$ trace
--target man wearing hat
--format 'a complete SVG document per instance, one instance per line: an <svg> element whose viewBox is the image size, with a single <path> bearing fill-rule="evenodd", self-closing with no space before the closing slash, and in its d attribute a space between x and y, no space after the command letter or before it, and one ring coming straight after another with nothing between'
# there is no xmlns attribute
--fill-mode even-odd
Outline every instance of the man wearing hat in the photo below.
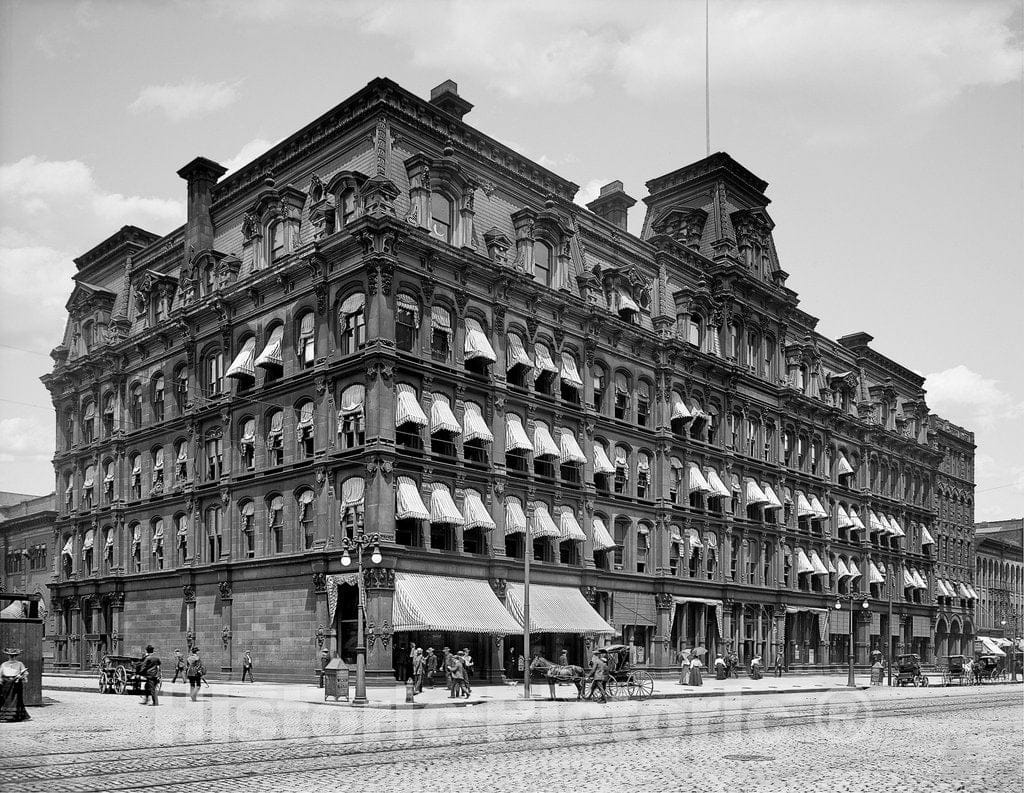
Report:
<svg viewBox="0 0 1024 793"><path fill-rule="evenodd" d="M606 705L606 690L605 690L607 674L607 652L602 649L595 649L592 654L592 658L590 667L587 677L593 680L590 697L592 700L596 694L600 694L599 702Z"/></svg>
<svg viewBox="0 0 1024 793"><path fill-rule="evenodd" d="M138 667L138 674L145 679L145 692L140 704L146 705L151 697L153 706L158 706L157 688L160 678L160 669L161 663L152 645L147 645L146 653Z"/></svg>
<svg viewBox="0 0 1024 793"><path fill-rule="evenodd" d="M9 659L0 665L0 721L8 721L15 722L31 719L24 706L23 695L23 684L28 675L28 669L18 658L22 650L15 648L3 650Z"/></svg>
<svg viewBox="0 0 1024 793"><path fill-rule="evenodd" d="M414 693L421 693L426 675L426 661L423 655L422 648L417 648L413 651L412 672L412 678L414 686Z"/></svg>

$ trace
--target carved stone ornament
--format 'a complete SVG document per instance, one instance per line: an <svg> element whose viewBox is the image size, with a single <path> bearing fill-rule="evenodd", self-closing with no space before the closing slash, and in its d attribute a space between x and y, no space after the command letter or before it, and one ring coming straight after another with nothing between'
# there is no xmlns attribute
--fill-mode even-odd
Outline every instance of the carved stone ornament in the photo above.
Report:
<svg viewBox="0 0 1024 793"><path fill-rule="evenodd" d="M221 637L223 646L226 650L232 638L232 632L229 626L223 626Z"/></svg>
<svg viewBox="0 0 1024 793"><path fill-rule="evenodd" d="M592 606L596 603L598 592L597 588L593 586L584 586L579 589L585 598Z"/></svg>
<svg viewBox="0 0 1024 793"><path fill-rule="evenodd" d="M378 567L364 568L364 584L366 589L387 590L393 590L395 586L395 572L393 568Z"/></svg>
<svg viewBox="0 0 1024 793"><path fill-rule="evenodd" d="M227 581L218 582L218 589L221 600L226 601L231 600L233 595L231 583Z"/></svg>
<svg viewBox="0 0 1024 793"><path fill-rule="evenodd" d="M672 607L675 601L672 595L668 593L657 593L655 596L655 604L657 609L668 609Z"/></svg>
<svg viewBox="0 0 1024 793"><path fill-rule="evenodd" d="M196 594L194 586L190 585L185 585L182 587L183 597L183 601L186 603L196 603Z"/></svg>
<svg viewBox="0 0 1024 793"><path fill-rule="evenodd" d="M323 647L326 639L326 631L323 625L318 625L315 634L315 639L318 647Z"/></svg>
<svg viewBox="0 0 1024 793"><path fill-rule="evenodd" d="M507 580L503 578L492 578L489 582L492 589L497 597L502 600L505 598L507 589Z"/></svg>
<svg viewBox="0 0 1024 793"><path fill-rule="evenodd" d="M314 593L323 594L327 592L327 577L325 573L321 572L314 572L312 577L313 583Z"/></svg>

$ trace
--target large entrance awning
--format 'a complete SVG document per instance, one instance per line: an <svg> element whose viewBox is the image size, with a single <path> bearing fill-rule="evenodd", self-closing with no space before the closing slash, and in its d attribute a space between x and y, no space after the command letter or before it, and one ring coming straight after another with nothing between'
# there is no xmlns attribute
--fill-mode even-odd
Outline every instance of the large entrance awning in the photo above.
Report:
<svg viewBox="0 0 1024 793"><path fill-rule="evenodd" d="M574 588L543 585L530 585L530 631L547 633L591 633L612 634L616 632L590 605L579 590ZM523 585L519 583L509 583L506 590L508 610L519 624L523 625Z"/></svg>
<svg viewBox="0 0 1024 793"><path fill-rule="evenodd" d="M481 580L396 572L393 617L394 631L429 631L479 633L501 635L518 633L521 628L496 597L487 581Z"/></svg>
<svg viewBox="0 0 1024 793"><path fill-rule="evenodd" d="M1005 652L1000 647L992 638L985 636L979 636L978 639L982 644L987 654L999 656L1005 656Z"/></svg>

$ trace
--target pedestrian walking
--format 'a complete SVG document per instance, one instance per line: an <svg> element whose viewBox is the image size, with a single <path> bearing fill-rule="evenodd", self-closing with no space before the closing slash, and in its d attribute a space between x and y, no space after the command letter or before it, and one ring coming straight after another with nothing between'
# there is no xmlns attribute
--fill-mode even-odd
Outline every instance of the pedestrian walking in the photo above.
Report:
<svg viewBox="0 0 1024 793"><path fill-rule="evenodd" d="M871 685L881 685L883 678L883 666L880 659L876 659L871 668Z"/></svg>
<svg viewBox="0 0 1024 793"><path fill-rule="evenodd" d="M698 655L694 654L691 659L690 664L690 685L700 687L703 683L701 671L702 663Z"/></svg>
<svg viewBox="0 0 1024 793"><path fill-rule="evenodd" d="M780 678L783 672L784 656L781 649L776 652L774 667L774 677Z"/></svg>
<svg viewBox="0 0 1024 793"><path fill-rule="evenodd" d="M465 676L464 680L467 693L467 697L471 690L470 680L475 666L469 649L467 646L461 653Z"/></svg>
<svg viewBox="0 0 1024 793"><path fill-rule="evenodd" d="M756 656L751 660L750 667L750 676L752 680L758 680L762 678L762 670L761 668L762 660L760 656Z"/></svg>
<svg viewBox="0 0 1024 793"><path fill-rule="evenodd" d="M457 698L461 696L469 697L470 690L466 678L466 674L465 655L463 650L450 656L451 660L450 671L451 671L452 685L450 698Z"/></svg>
<svg viewBox="0 0 1024 793"><path fill-rule="evenodd" d="M254 683L253 670L253 662L250 650L246 650L243 655L242 662L242 672L241 681L244 682L248 673L249 681L250 683Z"/></svg>
<svg viewBox="0 0 1024 793"><path fill-rule="evenodd" d="M680 676L679 685L688 686L690 685L690 673L691 669L690 665L692 654L688 651L684 651L680 665Z"/></svg>
<svg viewBox="0 0 1024 793"><path fill-rule="evenodd" d="M451 693L452 686L451 665L453 656L449 647L444 647L442 651L442 665L444 670L446 687Z"/></svg>
<svg viewBox="0 0 1024 793"><path fill-rule="evenodd" d="M426 662L421 648L415 648L412 662L412 678L414 689L414 693L421 693L426 675Z"/></svg>
<svg viewBox="0 0 1024 793"><path fill-rule="evenodd" d="M606 691L607 667L606 653L599 650L594 650L592 654L591 663L590 667L588 671L587 678L592 680L590 699L594 699L596 695L599 697L598 701L605 705L607 701Z"/></svg>
<svg viewBox="0 0 1024 793"><path fill-rule="evenodd" d="M330 663L331 657L330 651L325 647L323 647L320 652L319 659L320 666L318 684L318 688L324 688L325 684L324 679L326 672L326 666Z"/></svg>
<svg viewBox="0 0 1024 793"><path fill-rule="evenodd" d="M205 674L205 667L200 655L200 650L197 646L193 646L186 660L186 673L190 687L189 693L191 701L196 702Z"/></svg>
<svg viewBox="0 0 1024 793"><path fill-rule="evenodd" d="M526 663L524 655L519 652L516 664L518 677L522 681L524 678L526 667Z"/></svg>
<svg viewBox="0 0 1024 793"><path fill-rule="evenodd" d="M433 648L428 646L426 657L426 674L428 687L432 689L434 684L434 678L436 677L438 669L438 658Z"/></svg>
<svg viewBox="0 0 1024 793"><path fill-rule="evenodd" d="M728 676L727 663L721 654L718 654L715 659L714 664L716 680L725 680Z"/></svg>
<svg viewBox="0 0 1024 793"><path fill-rule="evenodd" d="M153 707L158 705L158 694L157 689L160 679L160 671L161 663L152 645L147 645L145 655L139 663L137 672L145 681L144 697L140 701L140 705L148 705L151 698Z"/></svg>
<svg viewBox="0 0 1024 793"><path fill-rule="evenodd" d="M175 671L172 680L172 684L178 682L179 675L184 683L186 679L185 668L185 661L180 649L174 649L175 663Z"/></svg>
<svg viewBox="0 0 1024 793"><path fill-rule="evenodd" d="M23 687L29 675L28 668L18 659L22 651L18 648L10 648L3 651L9 658L0 667L0 722L18 722L31 719L24 705Z"/></svg>

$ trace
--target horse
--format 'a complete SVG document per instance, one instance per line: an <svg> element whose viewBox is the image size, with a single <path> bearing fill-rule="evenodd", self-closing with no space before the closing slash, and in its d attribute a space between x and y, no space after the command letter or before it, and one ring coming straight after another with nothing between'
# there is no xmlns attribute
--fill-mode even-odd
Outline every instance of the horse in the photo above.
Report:
<svg viewBox="0 0 1024 793"><path fill-rule="evenodd" d="M550 699L555 701L555 683L573 683L577 689L577 700L582 700L583 694L585 671L582 667L574 665L559 665L541 656L537 656L531 662L529 668L531 674L538 669L547 679L550 690Z"/></svg>

